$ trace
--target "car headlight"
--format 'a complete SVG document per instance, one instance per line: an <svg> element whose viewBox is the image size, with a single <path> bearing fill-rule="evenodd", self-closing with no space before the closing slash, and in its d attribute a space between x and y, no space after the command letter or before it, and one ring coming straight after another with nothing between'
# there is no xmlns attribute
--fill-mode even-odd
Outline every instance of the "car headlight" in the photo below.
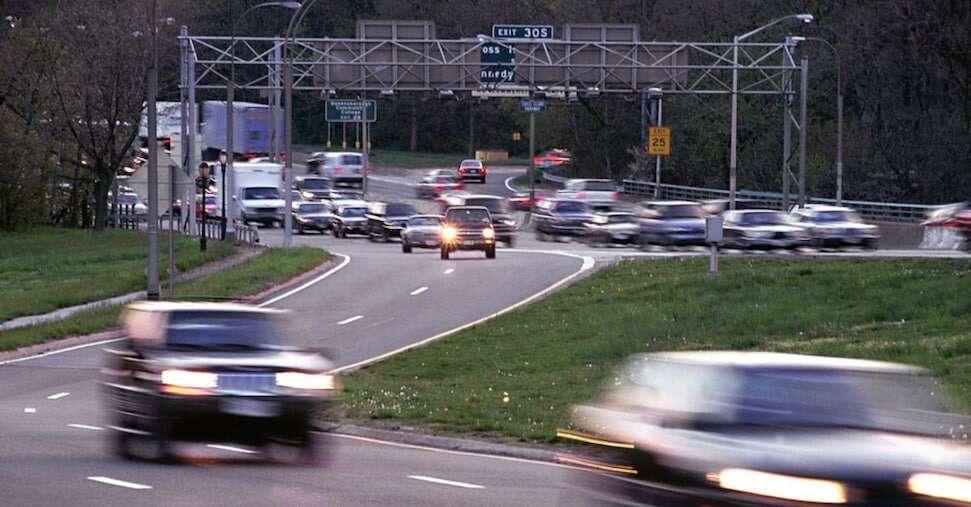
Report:
<svg viewBox="0 0 971 507"><path fill-rule="evenodd" d="M214 373L187 370L174 369L170 370L163 370L160 377L162 385L169 386L197 389L209 389L216 388L218 384L218 376Z"/></svg>
<svg viewBox="0 0 971 507"><path fill-rule="evenodd" d="M491 239L495 237L495 233L493 229L491 228L487 228L482 230L482 236L486 239Z"/></svg>
<svg viewBox="0 0 971 507"><path fill-rule="evenodd" d="M756 238L766 238L771 236L772 232L756 231L746 231L742 233L747 237Z"/></svg>
<svg viewBox="0 0 971 507"><path fill-rule="evenodd" d="M971 502L971 479L934 473L918 473L912 475L908 481L908 489L915 494L932 497L962 502Z"/></svg>
<svg viewBox="0 0 971 507"><path fill-rule="evenodd" d="M286 387L295 389L314 390L331 390L335 389L336 383L333 375L320 373L286 372L281 372L276 374L276 384L281 387Z"/></svg>
<svg viewBox="0 0 971 507"><path fill-rule="evenodd" d="M314 196L314 194L310 192L302 192L301 194L303 198L308 199L312 199Z"/></svg>
<svg viewBox="0 0 971 507"><path fill-rule="evenodd" d="M454 227L448 226L444 226L441 230L441 237L443 241L449 242L454 241L457 237L457 231Z"/></svg>
<svg viewBox="0 0 971 507"><path fill-rule="evenodd" d="M509 219L505 220L502 220L501 223L508 226L514 226L516 225L516 221L514 220Z"/></svg>
<svg viewBox="0 0 971 507"><path fill-rule="evenodd" d="M846 487L840 483L826 480L797 477L743 469L731 468L723 470L716 476L710 476L709 479L718 482L719 486L724 489L783 499L805 502L836 504L842 504L847 502Z"/></svg>

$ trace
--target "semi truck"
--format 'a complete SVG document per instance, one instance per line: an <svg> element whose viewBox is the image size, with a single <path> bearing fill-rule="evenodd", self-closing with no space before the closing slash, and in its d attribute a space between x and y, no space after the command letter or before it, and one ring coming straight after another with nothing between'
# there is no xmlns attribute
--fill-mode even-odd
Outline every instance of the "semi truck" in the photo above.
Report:
<svg viewBox="0 0 971 507"><path fill-rule="evenodd" d="M268 105L244 102L234 102L234 151L237 158L249 159L268 156L271 151L270 109ZM197 127L203 160L210 161L217 160L221 151L227 151L226 128L226 118L227 104L223 101L203 101L199 106L200 113L197 117L200 123ZM181 132L181 104L177 102L161 102L157 102L157 135L168 150L170 136ZM282 143L284 129L283 110L278 108L275 116L277 127L275 131L278 142ZM140 128L141 146L147 146L145 139L147 135L147 112L143 111Z"/></svg>

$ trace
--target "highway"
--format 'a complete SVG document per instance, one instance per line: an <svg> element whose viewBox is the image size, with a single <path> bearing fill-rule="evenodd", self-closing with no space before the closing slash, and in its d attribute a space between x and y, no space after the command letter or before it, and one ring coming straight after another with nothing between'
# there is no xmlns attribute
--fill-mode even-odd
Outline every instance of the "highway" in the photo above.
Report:
<svg viewBox="0 0 971 507"><path fill-rule="evenodd" d="M321 445L329 446L330 464L325 468L267 464L250 449L185 445L176 451L186 456L187 463L171 466L123 461L109 454L98 382L102 344L0 365L0 449L4 449L0 469L5 505L116 505L149 504L185 505L214 504L247 505L540 505L554 502L561 470L553 465L409 448L335 436L323 436ZM362 239L340 240L331 237L299 236L298 243L324 245L338 253L336 268L325 278L270 305L292 311L292 338L295 344L325 346L336 354L338 366L351 365L483 318L526 299L580 271L585 261L575 256L522 252L504 252L493 262L474 252L464 253L445 263L433 252L402 255L398 244L374 245ZM272 242L277 231L267 231L267 242Z"/></svg>

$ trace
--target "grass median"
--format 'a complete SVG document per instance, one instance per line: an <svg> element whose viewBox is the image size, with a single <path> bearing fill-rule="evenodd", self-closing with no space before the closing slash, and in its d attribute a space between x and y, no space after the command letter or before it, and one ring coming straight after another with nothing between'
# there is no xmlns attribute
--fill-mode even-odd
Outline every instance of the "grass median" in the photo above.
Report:
<svg viewBox="0 0 971 507"><path fill-rule="evenodd" d="M296 247L288 249L271 248L257 256L237 266L176 286L177 298L219 298L242 297L258 293L267 288L314 268L329 258L329 254L322 250L309 247ZM123 304L78 313L69 318L39 325L15 329L0 333L0 350L9 350L69 336L88 334L116 326Z"/></svg>
<svg viewBox="0 0 971 507"><path fill-rule="evenodd" d="M147 258L147 234L137 231L111 230L99 231L42 227L29 232L0 234L0 322L21 316L43 314L57 309L116 296L144 288L146 278L145 269ZM207 252L199 252L198 240L179 235L176 239L175 254L177 270L184 271L233 254L237 251L232 245L219 242L210 242ZM166 280L167 252L167 241L163 239L160 246L160 277Z"/></svg>
<svg viewBox="0 0 971 507"><path fill-rule="evenodd" d="M936 371L945 381L964 412L971 407L971 266L965 261L930 260L894 261L723 259L718 279L706 279L707 259L631 261L608 267L568 288L538 302L432 344L359 371L344 378L343 409L347 419L423 426L430 429L539 442L555 441L555 428L568 426L569 406L592 398L620 362L632 353L675 350L764 350L879 359L921 365Z"/></svg>

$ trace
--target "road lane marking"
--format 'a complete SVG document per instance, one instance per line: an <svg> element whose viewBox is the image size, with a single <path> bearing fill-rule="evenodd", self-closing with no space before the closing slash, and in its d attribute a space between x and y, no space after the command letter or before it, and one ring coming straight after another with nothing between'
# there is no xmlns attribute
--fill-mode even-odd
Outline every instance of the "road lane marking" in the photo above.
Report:
<svg viewBox="0 0 971 507"><path fill-rule="evenodd" d="M26 407L28 408L24 408L24 413L36 413L36 408L30 407Z"/></svg>
<svg viewBox="0 0 971 507"><path fill-rule="evenodd" d="M358 315L351 317L338 322L337 325L341 326L354 322L363 318L363 315Z"/></svg>
<svg viewBox="0 0 971 507"><path fill-rule="evenodd" d="M103 476L90 476L86 478L92 481L126 488L139 490L152 489L152 486L136 483L121 480Z"/></svg>
<svg viewBox="0 0 971 507"><path fill-rule="evenodd" d="M517 177L519 176L511 176L504 181L505 187L514 193L521 191L511 185L511 181Z"/></svg>
<svg viewBox="0 0 971 507"><path fill-rule="evenodd" d="M225 445L215 444L208 444L206 447L214 449L247 454L257 454L258 452L253 450L237 447Z"/></svg>
<svg viewBox="0 0 971 507"><path fill-rule="evenodd" d="M4 361L0 361L0 366L25 361L32 360L85 348L112 343L123 340L125 338L113 338L74 346L50 351L35 355L12 359Z"/></svg>
<svg viewBox="0 0 971 507"><path fill-rule="evenodd" d="M475 484L453 481L433 477L417 475L410 475L407 477L416 480L429 482L438 484L447 485L471 489L484 489L485 486Z"/></svg>
<svg viewBox="0 0 971 507"><path fill-rule="evenodd" d="M82 424L71 423L66 425L72 428L90 430L98 431L102 431L104 428L97 426Z"/></svg>
<svg viewBox="0 0 971 507"><path fill-rule="evenodd" d="M453 268L448 268L450 269L446 269L444 272L445 275L448 275L454 272L456 270Z"/></svg>
<svg viewBox="0 0 971 507"><path fill-rule="evenodd" d="M428 290L428 286L423 286L415 290L410 293L411 296L415 296L420 294Z"/></svg>
<svg viewBox="0 0 971 507"><path fill-rule="evenodd" d="M566 284L593 268L597 261L592 257L564 252L509 249L505 252L526 253L538 253L563 256L582 260L582 264L580 268L543 289L521 300L484 317L390 351L385 353L331 370L330 373L337 374L350 370L354 370L363 366L377 362L409 350L420 347L468 328L475 326L528 304L544 296ZM451 273L454 269L448 269L445 273Z"/></svg>
<svg viewBox="0 0 971 507"><path fill-rule="evenodd" d="M71 394L68 392L59 392L61 393L54 394L47 397L48 400L56 400L67 396Z"/></svg>
<svg viewBox="0 0 971 507"><path fill-rule="evenodd" d="M334 255L342 257L344 260L338 265L319 276L307 282L302 285L259 304L257 306L262 307L270 305L304 290L325 279L342 269L350 262L351 258L349 255L342 254L331 252Z"/></svg>

